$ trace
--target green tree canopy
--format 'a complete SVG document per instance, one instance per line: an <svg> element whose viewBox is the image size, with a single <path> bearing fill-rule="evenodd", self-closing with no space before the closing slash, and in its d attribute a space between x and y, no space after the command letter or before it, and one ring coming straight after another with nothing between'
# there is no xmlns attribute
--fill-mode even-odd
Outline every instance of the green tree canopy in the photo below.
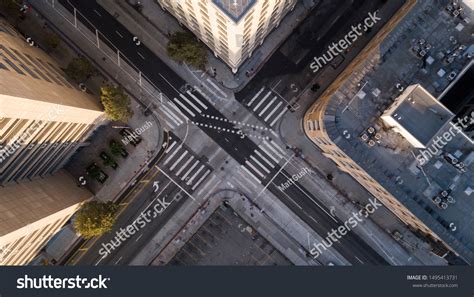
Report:
<svg viewBox="0 0 474 297"><path fill-rule="evenodd" d="M204 69L207 62L207 52L205 47L203 43L199 42L193 34L189 32L176 32L171 35L167 47L167 52L170 57L176 61L181 63L185 63L196 68L200 69Z"/></svg>
<svg viewBox="0 0 474 297"><path fill-rule="evenodd" d="M107 202L107 203L96 201L90 201L83 205L81 209L77 212L74 223L74 227L77 232L81 234L84 238L88 239L93 237L98 236L110 231L115 223L116 218L115 216L118 206L112 202Z"/></svg>
<svg viewBox="0 0 474 297"><path fill-rule="evenodd" d="M79 83L84 81L90 77L97 74L97 71L90 61L84 57L77 57L79 58L74 58L68 65L64 71L70 78Z"/></svg>
<svg viewBox="0 0 474 297"><path fill-rule="evenodd" d="M103 86L101 89L101 101L104 107L105 112L110 120L119 120L117 121L127 122L129 118L134 114L130 107L130 100L128 96L121 88L112 86Z"/></svg>
<svg viewBox="0 0 474 297"><path fill-rule="evenodd" d="M60 44L61 40L57 33L51 32L47 32L43 37L44 44L48 51L49 50L53 50L58 48Z"/></svg>

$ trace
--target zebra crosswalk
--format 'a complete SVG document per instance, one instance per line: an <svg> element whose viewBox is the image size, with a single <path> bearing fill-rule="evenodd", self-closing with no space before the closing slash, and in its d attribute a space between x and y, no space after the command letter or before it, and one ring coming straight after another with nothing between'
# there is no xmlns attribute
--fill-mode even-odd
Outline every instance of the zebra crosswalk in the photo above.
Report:
<svg viewBox="0 0 474 297"><path fill-rule="evenodd" d="M280 120L286 111L291 108L284 100L275 93L268 89L263 86L257 93L246 102L244 104L247 108L253 112L255 116L262 120L271 127L274 127L276 123Z"/></svg>
<svg viewBox="0 0 474 297"><path fill-rule="evenodd" d="M246 174L250 178L246 179L252 183L263 184L263 181L267 179L272 176L272 174L276 173L277 167L280 163L288 157L287 153L281 148L278 144L271 140L264 140L258 147L250 156L241 167L242 173Z"/></svg>
<svg viewBox="0 0 474 297"><path fill-rule="evenodd" d="M163 162L161 167L166 170L169 175L175 177L182 182L183 182L185 186L193 191L199 187L206 178L210 176L212 169L208 164L204 162L190 150L179 140L171 139L167 147L164 152Z"/></svg>
<svg viewBox="0 0 474 297"><path fill-rule="evenodd" d="M208 107L203 99L200 99L198 93L194 92L188 89L184 94L180 92L178 96L173 98L173 100L164 102L160 106L161 111L164 116L164 120L167 125L170 129L174 129L178 127L183 124L186 119L190 119L196 117L208 109Z"/></svg>

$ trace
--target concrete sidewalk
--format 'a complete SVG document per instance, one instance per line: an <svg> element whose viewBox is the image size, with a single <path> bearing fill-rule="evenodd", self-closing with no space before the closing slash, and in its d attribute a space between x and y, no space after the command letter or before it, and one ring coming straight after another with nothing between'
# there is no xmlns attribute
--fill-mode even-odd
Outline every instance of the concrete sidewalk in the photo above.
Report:
<svg viewBox="0 0 474 297"><path fill-rule="evenodd" d="M121 1L119 0L98 0L98 3L113 15L116 15L118 20L126 27L135 34L158 56L176 72L188 82L192 80L191 75L185 66L171 61L166 52L166 45L168 42L168 35L171 33L184 30L173 16L162 10L159 4L154 0L140 0L142 8L139 13L133 6L138 1L134 0ZM233 74L230 68L223 62L214 56L214 55L209 49L208 60L208 67L204 77L223 87L232 92L237 92L241 90L248 84L258 71L301 22L302 22L315 6L312 1L304 0L306 1L298 1L293 11L289 12L281 22L279 26L270 33L265 39L264 43L253 52L252 57L248 58L240 67L237 73ZM248 77L245 73L253 69L252 76ZM212 69L216 69L216 76L211 76Z"/></svg>

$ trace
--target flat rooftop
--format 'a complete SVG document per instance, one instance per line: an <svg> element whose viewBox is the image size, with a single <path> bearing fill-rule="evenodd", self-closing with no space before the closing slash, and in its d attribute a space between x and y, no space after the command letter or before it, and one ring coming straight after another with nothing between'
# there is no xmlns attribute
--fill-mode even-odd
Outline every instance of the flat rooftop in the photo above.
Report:
<svg viewBox="0 0 474 297"><path fill-rule="evenodd" d="M421 86L418 84L409 87L398 97L390 108L384 112L382 117L388 119L390 123L394 123L400 129L409 134L425 147L433 138L449 121L453 119L454 114L451 112Z"/></svg>
<svg viewBox="0 0 474 297"><path fill-rule="evenodd" d="M249 10L256 2L258 0L213 0L212 2L217 6L228 16L233 20L236 22L240 21L240 20Z"/></svg>
<svg viewBox="0 0 474 297"><path fill-rule="evenodd" d="M210 217L173 258L167 265L240 265L251 266L274 265L292 265L290 261L257 232L243 219L236 214L233 209L222 205Z"/></svg>
<svg viewBox="0 0 474 297"><path fill-rule="evenodd" d="M453 59L450 63L446 63L452 53L461 45L469 46L474 40L470 32L474 31L473 24L467 24L458 17L450 16L439 2L419 1L415 7L381 44L379 53L373 55L358 68L333 95L326 111L325 120L326 131L335 143L349 156L468 262L474 263L474 233L472 229L474 222L474 144L465 134L459 133L423 165L419 164L416 158L421 152L398 133L387 127L381 119L382 114L394 104L395 99L401 95L399 84L405 88L419 84L437 99L451 83L452 79L449 74L453 72L459 73L470 62L466 56L461 54ZM440 136L451 128L452 124L446 125L437 131L443 119L438 120L431 116L427 119L417 108L402 106L400 112L409 122L402 123L415 133ZM444 210L433 202L433 198L446 190L454 200ZM381 139L370 144L359 137L371 127L375 128ZM464 165L464 172L453 164L453 158ZM419 55L420 47L427 50L424 56Z"/></svg>

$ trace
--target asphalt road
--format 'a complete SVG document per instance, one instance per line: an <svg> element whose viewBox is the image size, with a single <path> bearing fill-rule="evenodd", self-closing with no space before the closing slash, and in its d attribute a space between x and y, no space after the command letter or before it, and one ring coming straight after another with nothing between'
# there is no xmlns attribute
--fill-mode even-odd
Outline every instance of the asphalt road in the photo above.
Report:
<svg viewBox="0 0 474 297"><path fill-rule="evenodd" d="M66 0L59 0L60 3L72 11L71 2L89 21L82 19L83 23L91 22L90 29L97 27L120 51L122 55L131 61L169 98L175 102L178 108L192 120L200 122L213 122L208 118L204 118L198 114L193 116L191 108L181 96L179 91L186 83L144 45L136 46L132 41L133 35L112 16L94 1ZM315 222L302 212L291 205L291 201L274 186L269 186L269 190L291 208L309 225L318 233L324 237L332 228L336 229L342 223L327 215L328 211L324 206L320 207L313 204L311 200L318 200L300 185L291 190L291 198L298 201L307 207L306 211L311 213L316 218L318 223ZM355 235L343 237L343 241L334 247L354 265L367 264L388 264L385 260L367 244ZM232 157L242 165L258 147L255 143L247 137L243 138L236 134L226 134L227 141L218 130L205 128L201 126L202 130ZM221 118L226 118L200 95L195 93L196 97L205 104L206 114ZM220 121L215 123L223 128L230 129L234 128L231 124ZM89 264L94 264L92 260L96 260L96 258L85 261ZM119 261L115 257L111 257L109 261ZM274 173L278 172L281 168L275 167ZM283 177L279 175L275 177L277 181ZM126 263L123 257L118 263ZM262 181L265 185L268 181ZM285 174L284 170L280 173Z"/></svg>

